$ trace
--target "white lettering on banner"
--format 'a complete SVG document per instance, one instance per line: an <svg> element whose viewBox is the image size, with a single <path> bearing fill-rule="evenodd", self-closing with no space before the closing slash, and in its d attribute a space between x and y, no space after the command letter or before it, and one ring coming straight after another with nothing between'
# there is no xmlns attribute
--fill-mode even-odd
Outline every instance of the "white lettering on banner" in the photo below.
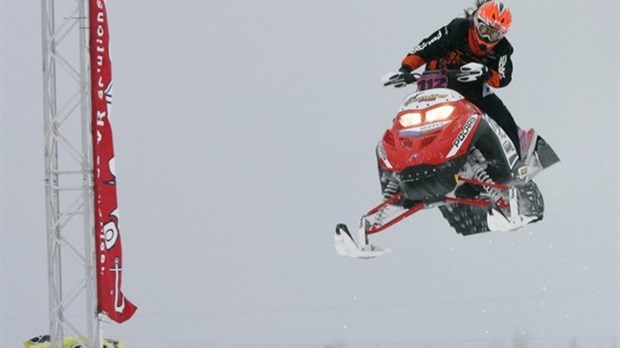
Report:
<svg viewBox="0 0 620 348"><path fill-rule="evenodd" d="M117 226L116 222L112 221L110 221L103 226L103 237L105 242L105 246L106 250L110 250L115 244L117 240L119 235Z"/></svg>
<svg viewBox="0 0 620 348"><path fill-rule="evenodd" d="M97 122L97 126L104 126L105 124L104 119L107 115L107 112L105 111L101 111L97 110L96 118Z"/></svg>
<svg viewBox="0 0 620 348"><path fill-rule="evenodd" d="M101 254L100 261L101 265L100 269L103 273L106 259L106 255L105 251L112 249L116 243L119 237L118 220L118 208L117 208L109 214L114 218L104 224L100 233L100 244L99 248L102 253Z"/></svg>
<svg viewBox="0 0 620 348"><path fill-rule="evenodd" d="M104 56L106 47L103 38L105 34L105 28L103 24L105 24L105 14L103 10L103 4L101 1L97 1L97 6L99 10L96 15L97 22L100 23L95 30L97 37L95 40L96 43L95 50L98 53L95 58L96 66L94 67L99 75L102 71L101 69L104 63ZM103 100L105 96L103 89L105 87L103 82L103 78L100 74L97 83L98 88L96 94L98 98Z"/></svg>
<svg viewBox="0 0 620 348"><path fill-rule="evenodd" d="M103 77L101 76L100 75L97 81L97 90L96 94L99 99L104 99L103 86L104 88Z"/></svg>
<svg viewBox="0 0 620 348"><path fill-rule="evenodd" d="M100 234L100 241L99 250L101 251L100 262L100 271L104 272L104 267L106 259L106 255L105 251L110 250L116 243L118 239L119 235L117 224L115 221L110 221L104 225Z"/></svg>
<svg viewBox="0 0 620 348"><path fill-rule="evenodd" d="M122 270L123 269L119 267L120 261L117 256L114 261L114 266L111 270L115 275L115 288L114 297L115 295L114 304L114 310L118 313L123 313L125 306L125 296L119 296L120 292L120 279ZM119 297L120 299L120 305L119 302Z"/></svg>

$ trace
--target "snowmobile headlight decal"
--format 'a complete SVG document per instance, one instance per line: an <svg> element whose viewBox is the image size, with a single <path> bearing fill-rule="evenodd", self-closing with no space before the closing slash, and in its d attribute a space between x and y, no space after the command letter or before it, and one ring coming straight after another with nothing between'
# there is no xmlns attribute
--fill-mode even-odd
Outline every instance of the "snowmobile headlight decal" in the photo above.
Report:
<svg viewBox="0 0 620 348"><path fill-rule="evenodd" d="M437 121L444 120L451 116L451 115L454 110L454 106L450 105L445 105L430 110L425 113L425 121L428 122L433 122Z"/></svg>
<svg viewBox="0 0 620 348"><path fill-rule="evenodd" d="M421 113L413 112L415 113L406 113L400 116L399 121L402 126L406 128L407 127L418 125L422 122L422 117Z"/></svg>

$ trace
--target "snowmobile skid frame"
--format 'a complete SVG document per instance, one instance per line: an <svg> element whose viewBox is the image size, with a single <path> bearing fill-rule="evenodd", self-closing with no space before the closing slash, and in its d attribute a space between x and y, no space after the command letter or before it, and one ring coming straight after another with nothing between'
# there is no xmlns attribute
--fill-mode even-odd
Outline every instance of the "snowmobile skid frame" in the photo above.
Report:
<svg viewBox="0 0 620 348"><path fill-rule="evenodd" d="M403 192L398 192L390 198L369 210L366 214L361 217L358 229L357 244L345 224L341 223L336 226L335 235L335 246L337 251L340 255L363 259L374 258L390 251L389 249L383 249L369 243L368 236L384 231L394 225L419 211L430 206L423 201L418 202L398 214L387 221L375 222L371 224L368 218L377 215L390 206L395 206L395 203L404 198ZM489 199L475 198L460 198L446 195L439 203L456 203L491 209L501 214L501 210L511 207L512 204L508 203L501 199L497 202L493 202ZM485 188L491 188L501 190L512 190L509 186L492 182L488 182L465 178L455 175L456 182L467 183ZM509 217L506 217L509 222Z"/></svg>

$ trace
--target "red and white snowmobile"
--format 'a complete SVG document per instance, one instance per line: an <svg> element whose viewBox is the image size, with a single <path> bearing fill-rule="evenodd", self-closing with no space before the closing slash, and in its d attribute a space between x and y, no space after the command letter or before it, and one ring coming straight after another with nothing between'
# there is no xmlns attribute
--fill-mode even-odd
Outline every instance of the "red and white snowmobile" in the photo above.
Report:
<svg viewBox="0 0 620 348"><path fill-rule="evenodd" d="M383 202L370 210L361 217L356 239L352 236L345 224L337 224L335 234L335 246L339 254L356 258L373 258L389 251L370 244L369 236L383 231L420 210L437 207L448 222L459 234L466 235L490 231L511 231L542 219L544 208L543 198L537 186L531 179L543 170L558 162L559 158L544 139L531 130L527 133L532 137L524 159L520 161L518 151L504 131L487 115L457 92L447 88L449 79L455 78L462 82L475 81L480 75L479 71L468 69L466 64L461 70L442 73L437 71L416 75L417 91L406 96L390 128L385 131L376 151ZM384 85L400 87L405 85L400 72L384 77Z"/></svg>

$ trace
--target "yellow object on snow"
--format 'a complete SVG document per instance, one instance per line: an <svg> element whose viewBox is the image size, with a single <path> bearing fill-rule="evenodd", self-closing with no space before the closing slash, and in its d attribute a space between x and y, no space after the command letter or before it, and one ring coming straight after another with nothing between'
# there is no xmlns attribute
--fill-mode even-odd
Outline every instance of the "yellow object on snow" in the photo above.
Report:
<svg viewBox="0 0 620 348"><path fill-rule="evenodd" d="M50 335L41 335L24 342L24 348L51 348ZM83 337L80 338L71 336L64 336L63 348L82 348L85 341L87 340ZM105 348L124 348L124 345L122 341L108 338L109 339L104 339L103 346Z"/></svg>

